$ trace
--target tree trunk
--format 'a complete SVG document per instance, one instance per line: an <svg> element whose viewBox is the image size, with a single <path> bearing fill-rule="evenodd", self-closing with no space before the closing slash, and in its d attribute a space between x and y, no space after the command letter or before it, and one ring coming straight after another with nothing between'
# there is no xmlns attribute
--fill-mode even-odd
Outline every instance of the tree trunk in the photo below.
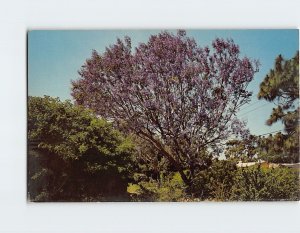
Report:
<svg viewBox="0 0 300 233"><path fill-rule="evenodd" d="M187 178L186 174L181 170L179 170L180 175L182 179L187 186L190 186L191 184L191 180Z"/></svg>

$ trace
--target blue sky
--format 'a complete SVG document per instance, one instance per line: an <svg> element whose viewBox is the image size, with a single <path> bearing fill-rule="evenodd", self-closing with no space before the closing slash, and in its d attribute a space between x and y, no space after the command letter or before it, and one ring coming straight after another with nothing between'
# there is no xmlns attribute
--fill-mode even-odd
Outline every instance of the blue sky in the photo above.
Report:
<svg viewBox="0 0 300 233"><path fill-rule="evenodd" d="M70 92L70 81L78 78L77 72L84 63L86 59L90 57L93 49L99 52L103 52L107 46L114 43L117 37L122 38L126 35L130 36L132 40L133 46L137 46L140 42L146 42L151 34L157 34L161 30L67 30L63 31L57 30L36 30L28 32L28 95L35 96L40 96L47 95L55 97L59 97L63 100L67 99L71 99ZM261 64L260 71L255 75L254 79L249 86L249 90L253 91L253 95L252 100L249 105L242 108L238 115L241 119L246 120L251 133L258 135L282 129L282 125L278 123L270 127L264 124L274 106L262 100L258 101L256 97L259 89L259 85L271 68L273 68L275 58L278 54L282 54L286 59L293 57L299 48L299 34L298 30L187 30L187 35L194 38L200 46L210 45L215 38L232 38L239 45L242 54L254 59L259 59Z"/></svg>

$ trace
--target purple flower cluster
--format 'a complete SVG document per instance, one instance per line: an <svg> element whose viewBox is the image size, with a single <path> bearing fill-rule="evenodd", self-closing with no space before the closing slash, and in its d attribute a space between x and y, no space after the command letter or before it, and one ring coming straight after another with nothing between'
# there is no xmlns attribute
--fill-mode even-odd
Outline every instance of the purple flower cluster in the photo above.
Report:
<svg viewBox="0 0 300 233"><path fill-rule="evenodd" d="M188 157L198 158L203 148L213 147L222 140L226 140L230 135L244 136L244 125L235 118L235 114L242 105L248 102L251 93L246 90L247 86L258 69L258 63L246 57L240 59L239 48L232 40L217 39L213 41L211 49L207 47L202 48L197 45L194 39L187 37L185 31L181 30L176 35L166 32L151 36L147 43L142 43L133 51L130 38L126 37L124 41L118 39L117 43L107 48L103 55L94 51L91 58L87 60L79 72L80 78L72 83L72 95L77 103L93 109L100 115L126 125L130 130L151 142L159 149L168 148L172 160L188 164Z"/></svg>

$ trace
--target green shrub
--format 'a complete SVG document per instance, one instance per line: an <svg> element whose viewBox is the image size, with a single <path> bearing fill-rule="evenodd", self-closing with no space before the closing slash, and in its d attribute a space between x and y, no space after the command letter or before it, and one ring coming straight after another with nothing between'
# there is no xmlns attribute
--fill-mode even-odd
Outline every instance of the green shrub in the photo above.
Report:
<svg viewBox="0 0 300 233"><path fill-rule="evenodd" d="M191 189L191 195L202 200L210 200L223 201L228 200L231 194L231 189L234 183L234 179L237 168L235 162L230 160L214 160L212 164L209 168L202 171L197 174L196 179L194 179Z"/></svg>
<svg viewBox="0 0 300 233"><path fill-rule="evenodd" d="M123 136L119 131L115 130L111 123L99 118L91 112L79 106L75 106L69 101L62 102L58 98L54 98L45 96L44 98L38 97L28 97L28 104L28 199L32 201L125 201L129 200L129 196L127 192L127 185L131 178L132 162L130 157L133 147L130 139Z"/></svg>
<svg viewBox="0 0 300 233"><path fill-rule="evenodd" d="M243 168L236 168L236 161L224 160L215 160L211 166L211 167L198 173L196 178L193 183L191 191L191 195L202 200L225 201L259 201L282 200L299 200L299 173L293 169L281 167L277 168L263 168L260 166L255 166Z"/></svg>
<svg viewBox="0 0 300 233"><path fill-rule="evenodd" d="M254 167L242 168L238 169L235 178L234 184L232 188L230 200L246 201L259 201L282 200L299 200L299 174L292 169L288 168L263 168L259 166L252 166Z"/></svg>
<svg viewBox="0 0 300 233"><path fill-rule="evenodd" d="M129 184L127 190L131 196L134 201L182 201L187 197L185 191L186 187L179 173L176 172L164 177L165 176L161 176L159 181L153 179L149 179L149 181L142 181L137 184Z"/></svg>

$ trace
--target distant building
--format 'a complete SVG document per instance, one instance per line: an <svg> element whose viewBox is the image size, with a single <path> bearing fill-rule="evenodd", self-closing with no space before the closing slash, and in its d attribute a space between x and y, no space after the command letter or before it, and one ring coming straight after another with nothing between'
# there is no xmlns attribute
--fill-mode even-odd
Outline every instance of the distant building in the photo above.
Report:
<svg viewBox="0 0 300 233"><path fill-rule="evenodd" d="M253 166L259 164L263 167L268 168L276 168L282 166L283 166L291 168L300 169L300 163L270 163L266 161L262 160L259 160L255 162L245 162L239 161L237 165L235 166L240 167L248 167Z"/></svg>

